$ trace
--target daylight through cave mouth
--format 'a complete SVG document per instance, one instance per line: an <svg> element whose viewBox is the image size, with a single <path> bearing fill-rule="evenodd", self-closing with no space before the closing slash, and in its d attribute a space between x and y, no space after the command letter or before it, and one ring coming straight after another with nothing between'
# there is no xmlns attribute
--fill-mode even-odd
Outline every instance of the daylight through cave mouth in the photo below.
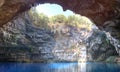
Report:
<svg viewBox="0 0 120 72"><path fill-rule="evenodd" d="M0 30L0 41L1 57L0 61L18 61L23 62L21 61L28 62L56 62L63 61L61 62L67 61L71 61L69 62L76 61L82 62L89 61L106 61L114 57L110 57L113 56L118 56L117 54L118 48L114 48L119 45L115 43L117 43L110 35L110 34L99 30L89 19L83 16L76 14L73 12L69 10L63 11L62 7L56 4L50 4L46 3L48 4L41 4L35 7L33 7L28 11L24 12L5 25ZM113 41L116 46L112 45Z"/></svg>
<svg viewBox="0 0 120 72"><path fill-rule="evenodd" d="M76 14L70 10L63 11L63 8L59 5L55 4L51 4L47 3L45 4L41 4L37 6L32 8L29 13L30 13L32 21L33 21L34 26L39 28L44 29L51 31L54 35L55 42L56 42L54 47L51 50L52 54L54 55L57 60L64 61L64 60L67 61L76 61L83 62L87 61L87 57L90 57L88 56L87 55L87 49L85 44L84 43L85 40L90 36L92 28L97 28L89 19L83 16Z"/></svg>

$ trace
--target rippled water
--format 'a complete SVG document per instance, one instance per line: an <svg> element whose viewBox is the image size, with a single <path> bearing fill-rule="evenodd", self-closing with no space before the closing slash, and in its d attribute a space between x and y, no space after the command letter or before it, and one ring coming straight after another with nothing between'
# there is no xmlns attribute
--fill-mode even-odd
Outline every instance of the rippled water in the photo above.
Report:
<svg viewBox="0 0 120 72"><path fill-rule="evenodd" d="M0 63L0 72L120 72L120 64L110 63L112 64L106 63Z"/></svg>

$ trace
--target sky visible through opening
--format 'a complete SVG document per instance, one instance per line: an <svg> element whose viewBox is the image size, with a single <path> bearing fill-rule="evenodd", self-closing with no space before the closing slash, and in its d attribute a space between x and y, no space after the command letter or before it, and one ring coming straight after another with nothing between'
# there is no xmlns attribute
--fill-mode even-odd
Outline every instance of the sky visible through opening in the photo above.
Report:
<svg viewBox="0 0 120 72"><path fill-rule="evenodd" d="M57 14L62 14L66 16L73 15L75 14L73 12L69 10L63 11L63 8L59 5L55 4L51 4L47 3L45 4L41 4L36 7L38 13L43 13L48 16L51 17L49 16L59 15Z"/></svg>
<svg viewBox="0 0 120 72"><path fill-rule="evenodd" d="M72 15L76 15L76 14L69 10L63 11L63 9L60 5L54 4L50 4L46 3L48 4L41 4L36 7L36 9L38 13L42 13L50 17L53 16L60 14L62 14L67 17L68 16ZM81 52L82 54L81 53L82 56L80 60L81 61L86 61L86 50ZM85 19L83 20L87 20L85 21L89 22L91 21L87 18L83 16L80 16ZM84 47L84 49L85 49L85 48ZM84 57L84 58L83 59L83 57Z"/></svg>
<svg viewBox="0 0 120 72"><path fill-rule="evenodd" d="M77 14L76 14L70 10L63 11L63 9L60 5L56 4L44 3L46 4L39 4L36 8L36 9L38 13L42 13L48 16L49 17L54 16L60 14L62 14L67 17L67 16L74 15L79 15ZM84 16L80 16L83 18L85 18L83 19L90 23L92 23L89 19Z"/></svg>

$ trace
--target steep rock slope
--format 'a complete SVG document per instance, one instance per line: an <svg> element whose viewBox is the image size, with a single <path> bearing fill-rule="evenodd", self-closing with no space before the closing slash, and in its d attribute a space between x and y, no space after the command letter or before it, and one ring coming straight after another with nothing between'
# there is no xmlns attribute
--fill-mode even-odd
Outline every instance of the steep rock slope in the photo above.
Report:
<svg viewBox="0 0 120 72"><path fill-rule="evenodd" d="M7 23L3 28L1 28L0 41L2 42L0 42L1 54L2 56L0 60L5 61L41 61L40 57L43 61L45 59L43 58L42 58L40 54L41 54L40 49L41 45L43 49L47 47L47 51L45 50L43 54L46 53L48 54L47 58L48 58L53 55L49 55L51 54L51 48L53 48L54 44L53 34L51 32L41 29L36 28L33 26L28 14L27 13L23 13L23 14L19 16L19 17L12 21ZM41 55L43 56L45 55Z"/></svg>
<svg viewBox="0 0 120 72"><path fill-rule="evenodd" d="M59 24L54 25L54 28L48 29L43 28L43 29L38 28L33 25L29 15L28 12L26 12L24 13L5 25L0 30L0 49L1 47L0 56L0 60L3 61L17 61L34 62L38 62L57 61L76 61L81 60L82 56L82 52L84 56L86 54L91 58L87 60L104 60L108 57L112 55L116 55L116 51L115 49L110 43L106 44L107 43L106 41L107 39L105 33L101 32L96 30L95 32L90 31L84 28L79 28L72 26L66 25L62 25L62 23L57 23ZM87 40L86 44L84 41L86 41ZM87 53L84 52L88 51L87 52ZM96 56L93 55L97 54L96 55ZM99 54L98 52L99 50Z"/></svg>
<svg viewBox="0 0 120 72"><path fill-rule="evenodd" d="M118 0L103 0L105 1L99 0L74 0L76 1L70 0L19 0L21 1L17 0L0 0L0 26L2 26L19 14L30 9L32 7L38 4L49 3L53 3L60 4L63 8L63 10L65 10L69 9L73 11L78 14L80 14L89 18L102 30L105 31L110 32L113 38L112 40L111 38L111 43L115 46L119 54L120 54L120 46L119 48L120 42L120 24L119 26L120 22L120 1Z"/></svg>
<svg viewBox="0 0 120 72"><path fill-rule="evenodd" d="M107 34L106 33L101 31L97 29L93 29L92 35L86 40L88 51L87 49L88 55L88 60L93 61L103 61L110 57L111 56L118 56L117 52L115 48L110 42L109 38L107 38Z"/></svg>

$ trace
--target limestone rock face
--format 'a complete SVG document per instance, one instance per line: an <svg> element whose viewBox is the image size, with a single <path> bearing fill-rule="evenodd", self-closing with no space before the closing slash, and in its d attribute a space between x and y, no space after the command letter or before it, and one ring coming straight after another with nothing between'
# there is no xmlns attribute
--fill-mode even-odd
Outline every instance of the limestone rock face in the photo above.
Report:
<svg viewBox="0 0 120 72"><path fill-rule="evenodd" d="M55 42L54 37L53 39L53 34L49 31L37 28L33 26L29 16L28 13L23 13L23 14L19 16L19 17L14 20L13 20L10 22L9 22L1 28L0 33L1 33L0 36L1 37L0 40L0 47L1 49L0 54L4 56L2 57L0 57L1 58L0 60L3 61L17 61L34 62L40 62L45 59L53 58L52 52L51 51L54 46ZM42 51L41 49L42 47ZM44 55L41 55L42 54Z"/></svg>
<svg viewBox="0 0 120 72"><path fill-rule="evenodd" d="M70 0L0 0L0 26L2 26L14 18L19 14L30 9L32 7L38 4L49 3L55 3L61 5L65 11L66 10L69 9L76 13L87 17L98 26L101 30L109 32L112 34L112 37L119 41L120 37L119 34L120 36L120 24L119 26L120 20L120 1L118 0L74 0L76 1Z"/></svg>
<svg viewBox="0 0 120 72"><path fill-rule="evenodd" d="M69 26L60 24L59 23L54 26L55 28L50 30L42 29L38 28L33 25L31 20L30 17L26 11L25 13L24 13L15 19L10 22L9 22L1 28L0 40L0 49L1 47L0 55L5 55L2 57L0 57L2 61L17 61L40 62L45 62L50 60L55 61L77 61L81 58L80 53L82 52L80 52L83 47L85 47L86 46L82 44L83 42L87 37L89 33L87 32L90 32L85 29L80 29L76 27Z"/></svg>
<svg viewBox="0 0 120 72"><path fill-rule="evenodd" d="M55 58L54 57L53 53L51 53L54 46L53 44L56 42L59 42L59 40L55 40L54 38L54 34L48 31L47 31L33 27L32 25L30 19L29 21L29 16L25 16L25 15L20 16L19 14L28 10L33 6L34 6L40 3L55 3L60 4L63 8L65 10L69 9L73 11L78 14L80 14L89 18L102 30L108 32L110 32L111 35L107 34L107 38L109 39L110 45L102 48L99 46L100 44L99 42L103 43L101 45L105 45L103 44L107 41L101 41L105 38L97 36L99 41L95 41L95 43L91 40L89 41L93 44L91 45L87 45L91 47L89 48L88 49L88 54L90 51L90 55L95 55L98 50L101 49L97 56L90 58L97 59L102 59L106 58L106 54L108 56L112 54L117 51L118 54L120 54L120 13L120 1L118 0L73 0L75 1L71 0L0 0L0 26L1 26L5 27L1 29L0 36L1 36L0 41L2 41L0 44L2 49L4 47L6 48L10 46L12 47L10 48L14 48L13 51L21 46L26 48L27 54L20 55L23 57L25 56L23 55L27 55L27 58L32 59L36 59L34 58L35 56L39 58L41 58L42 57L38 57L40 53L39 54L39 49L43 50L41 53L43 53L44 57L43 58L47 59L47 57L51 57L49 59ZM35 55L32 57L30 57L31 55L29 54L34 47L36 49L34 50L32 55ZM17 59L13 56L17 54L11 54L11 57L13 57L13 59ZM70 40L66 38L61 38L61 40L67 39L66 40L66 41ZM68 36L72 34L68 32L68 33L65 34ZM16 20L15 17L17 15L19 16ZM11 22L8 22L13 19L15 19ZM112 46L114 46L115 47L113 50ZM3 26L3 25L7 23L7 25ZM98 33L98 35L101 35L101 33ZM9 45L7 46L2 46L4 45ZM91 36L91 38L95 38L93 37ZM49 46L49 49L45 49L48 48ZM8 54L6 55L9 55L9 51ZM102 34L103 36L105 35L103 34ZM35 47L40 47L37 49L38 48ZM19 49L18 53L20 51ZM24 16L26 17L21 17ZM94 37L94 32L93 35ZM69 36L71 37L73 36ZM56 49L58 49L57 47ZM25 21L26 20L28 21ZM31 30L32 29L34 30ZM31 47L28 47L29 46ZM105 52L107 53L104 53ZM47 53L49 54L46 54ZM101 54L102 53L104 54Z"/></svg>
<svg viewBox="0 0 120 72"><path fill-rule="evenodd" d="M87 46L88 50L87 48L88 52L87 50L88 56L88 61L103 61L107 59L108 57L113 56L117 56L118 55L116 50L114 46L114 45L111 44L109 38L107 38L107 34L106 33L96 29L94 30L93 31L93 32L91 36L86 40Z"/></svg>
<svg viewBox="0 0 120 72"><path fill-rule="evenodd" d="M76 61L81 60L82 56L86 55L86 44L85 46L84 42L88 37L90 33L91 32L84 28L79 28L67 25L62 25L62 23L58 24L57 23L54 27L56 28L52 30L55 32L55 39L56 43L55 46L52 51L54 55L59 62L59 60L62 61Z"/></svg>
<svg viewBox="0 0 120 72"><path fill-rule="evenodd" d="M14 18L19 14L30 9L32 7L38 4L49 3L54 3L58 4L62 6L64 10L70 9L71 10L78 14L85 16L91 19L91 21L93 21L101 30L105 31L110 32L113 38L119 41L120 37L120 24L119 26L120 20L120 1L118 0L74 0L76 1L70 0L0 0L0 26L2 26ZM118 46L117 48L119 48Z"/></svg>
<svg viewBox="0 0 120 72"><path fill-rule="evenodd" d="M106 34L96 29L95 31L90 31L84 28L80 28L72 26L62 24L62 23L55 24L52 29L47 30L49 29L35 27L32 23L33 23L27 11L26 13L21 14L16 18L10 22L9 22L1 28L0 29L0 60L3 61L18 61L33 62L37 62L56 61L75 61L82 60L84 56L84 55L88 55L88 60L94 61L95 60L101 61L112 55L117 55L116 50L112 44L111 44L106 35ZM86 40L86 44L85 42Z"/></svg>

